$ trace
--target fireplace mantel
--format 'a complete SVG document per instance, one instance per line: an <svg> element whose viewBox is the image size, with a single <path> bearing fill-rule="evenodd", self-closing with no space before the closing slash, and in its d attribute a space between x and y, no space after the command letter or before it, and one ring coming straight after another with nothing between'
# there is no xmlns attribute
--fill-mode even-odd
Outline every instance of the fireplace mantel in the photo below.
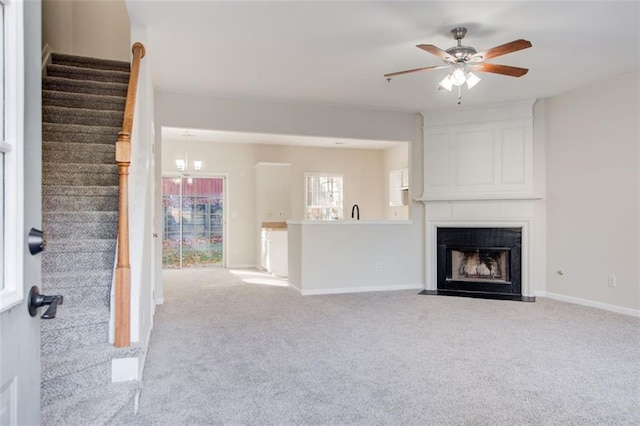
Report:
<svg viewBox="0 0 640 426"><path fill-rule="evenodd" d="M544 232L538 232L544 229L544 204L543 200L544 181L540 179L540 169L543 165L544 156L542 151L534 149L534 131L540 128L534 119L535 98L518 102L460 109L453 111L424 111L424 149L423 194L414 200L424 204L425 214L426 291L437 291L437 276L436 263L437 245L436 236L439 227L491 228L498 227L522 229L522 297L535 297L536 288L534 276L542 277L544 270Z"/></svg>

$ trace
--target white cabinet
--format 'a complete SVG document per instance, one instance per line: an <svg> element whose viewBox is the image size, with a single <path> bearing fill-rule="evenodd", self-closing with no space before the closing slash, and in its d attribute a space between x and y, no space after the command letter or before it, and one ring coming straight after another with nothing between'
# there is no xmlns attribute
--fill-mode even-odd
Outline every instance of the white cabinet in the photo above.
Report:
<svg viewBox="0 0 640 426"><path fill-rule="evenodd" d="M261 234L261 249L260 264L261 268L279 277L288 277L288 233L286 229L262 229Z"/></svg>
<svg viewBox="0 0 640 426"><path fill-rule="evenodd" d="M291 165L288 163L258 163L255 167L256 187L256 212L258 222L285 221L290 218L291 196Z"/></svg>
<svg viewBox="0 0 640 426"><path fill-rule="evenodd" d="M409 171L407 167L403 169L391 170L389 173L389 206L404 206L406 203L409 181Z"/></svg>
<svg viewBox="0 0 640 426"><path fill-rule="evenodd" d="M401 189L408 189L409 185L409 170L408 168L404 168L402 169L401 170Z"/></svg>
<svg viewBox="0 0 640 426"><path fill-rule="evenodd" d="M269 271L275 275L281 277L288 277L288 232L285 230L275 230L270 232L270 267Z"/></svg>

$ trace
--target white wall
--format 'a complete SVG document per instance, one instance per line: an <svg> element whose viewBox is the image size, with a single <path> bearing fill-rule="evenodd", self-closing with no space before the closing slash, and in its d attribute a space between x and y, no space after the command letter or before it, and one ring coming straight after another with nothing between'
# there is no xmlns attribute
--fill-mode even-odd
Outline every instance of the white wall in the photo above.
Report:
<svg viewBox="0 0 640 426"><path fill-rule="evenodd" d="M635 310L640 309L640 286L638 265L640 257L639 240L639 157L640 73L635 73L549 99L546 104L547 139L546 154L547 176L547 292ZM617 276L617 287L611 288L606 284L610 274ZM565 273L561 276L556 273L561 270Z"/></svg>
<svg viewBox="0 0 640 426"><path fill-rule="evenodd" d="M389 206L389 173L390 171L409 167L409 144L398 144L398 146L386 149L383 153L383 177L382 181L383 197L383 204L384 218L391 220L409 220L409 209L408 205L400 206ZM413 182L408 183L411 187Z"/></svg>
<svg viewBox="0 0 640 426"><path fill-rule="evenodd" d="M351 209L354 204L359 204L361 219L379 219L383 218L382 203L384 196L379 185L381 179L382 155L382 150L347 149L343 148L336 149L293 146L255 145L255 156L256 162L285 162L291 164L291 216L284 219L300 220L305 218L304 208L305 204L304 173L309 172L322 172L344 174L344 218L350 217Z"/></svg>
<svg viewBox="0 0 640 426"><path fill-rule="evenodd" d="M96 0L92 1L44 0L42 4L42 38L43 46L47 43L54 52L119 60L129 61L131 48L130 25L125 0Z"/></svg>
<svg viewBox="0 0 640 426"><path fill-rule="evenodd" d="M146 341L152 328L155 305L154 296L155 265L153 232L155 232L153 225L154 218L155 164L153 152L154 137L153 112L153 84L150 63L150 53L146 53L140 64L139 84L132 136L132 156L129 184L130 251L132 304L131 302L131 341ZM132 44L137 40L145 44L147 36L145 27L133 24L131 28Z"/></svg>
<svg viewBox="0 0 640 426"><path fill-rule="evenodd" d="M184 158L184 152L188 151L190 160L203 160L201 175L226 174L228 178L227 206L228 210L227 261L228 266L256 265L258 261L255 254L259 222L266 221L300 220L304 218L305 195L304 190L304 172L321 172L340 173L344 175L344 217L349 218L352 204L359 204L361 220L383 218L382 206L385 196L379 184L382 180L382 150L339 149L235 143L214 143L189 141L186 145L184 141L168 140L163 142L162 162L164 175L175 175L175 158ZM270 219L260 208L256 191L256 164L261 162L292 164L288 169L290 184L289 205L278 211L291 212L285 217L279 217L276 211Z"/></svg>
<svg viewBox="0 0 640 426"><path fill-rule="evenodd" d="M319 105L301 104L199 96L191 94L182 94L157 91L155 95L156 131L156 143L159 143L160 128L163 126L292 135L386 140L410 143L411 181L415 183L410 190L410 198L419 196L422 192L422 118L420 114L366 110L353 108L342 108ZM424 281L423 250L424 222L424 208L422 203L412 202L409 208L412 224L407 226L410 230L405 236L410 240L406 247L402 249L406 259L412 259L405 266ZM377 239L376 244L382 246L384 242Z"/></svg>
<svg viewBox="0 0 640 426"><path fill-rule="evenodd" d="M227 217L227 231L225 245L227 257L226 262L227 266L233 267L255 265L256 225L255 208L256 204L255 189L255 162L252 144L210 144L198 142L189 142L188 149L190 160L202 159L203 163L202 172L193 176L204 176L213 174L227 174L227 196L225 210ZM162 169L163 175L176 174L175 163L175 158L184 158L185 144L181 141L162 141Z"/></svg>

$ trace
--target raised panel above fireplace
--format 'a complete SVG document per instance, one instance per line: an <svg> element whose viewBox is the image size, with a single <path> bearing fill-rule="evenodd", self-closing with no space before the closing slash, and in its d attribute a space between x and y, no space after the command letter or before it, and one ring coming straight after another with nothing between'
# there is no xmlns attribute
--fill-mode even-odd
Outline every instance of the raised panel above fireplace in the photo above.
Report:
<svg viewBox="0 0 640 426"><path fill-rule="evenodd" d="M425 115L424 140L424 200L462 200L535 198L533 191L533 121L532 104L526 103L513 106L509 105L483 111L473 111L467 110L461 113L435 114Z"/></svg>

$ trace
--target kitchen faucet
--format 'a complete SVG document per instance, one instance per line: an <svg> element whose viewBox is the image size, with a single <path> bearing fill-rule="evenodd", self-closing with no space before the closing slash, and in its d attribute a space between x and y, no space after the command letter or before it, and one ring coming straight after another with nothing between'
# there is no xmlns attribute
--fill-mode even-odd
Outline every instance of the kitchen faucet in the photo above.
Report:
<svg viewBox="0 0 640 426"><path fill-rule="evenodd" d="M360 215L359 206L356 204L354 204L351 211L351 216L352 220L354 217L354 211L357 212L357 220L360 220Z"/></svg>

